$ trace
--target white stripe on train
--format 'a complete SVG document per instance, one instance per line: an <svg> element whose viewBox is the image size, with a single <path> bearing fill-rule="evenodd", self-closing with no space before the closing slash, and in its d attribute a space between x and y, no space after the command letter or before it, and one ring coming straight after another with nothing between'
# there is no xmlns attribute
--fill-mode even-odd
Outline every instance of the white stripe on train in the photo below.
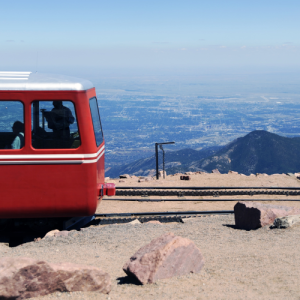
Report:
<svg viewBox="0 0 300 300"><path fill-rule="evenodd" d="M88 164L97 162L103 155L105 152L105 150L103 150L103 151L96 159L82 160L84 159L70 160L24 160L26 161L22 160L0 161L0 165L13 164L81 164L88 163ZM57 156L54 158L62 158Z"/></svg>
<svg viewBox="0 0 300 300"><path fill-rule="evenodd" d="M69 158L74 159L79 158L77 159L96 158L105 148L105 146L102 146L97 153L89 154L38 154L18 155L9 155L11 154L5 155L0 155L0 160L3 159L56 159L65 158L65 159ZM63 149L66 150L68 149Z"/></svg>

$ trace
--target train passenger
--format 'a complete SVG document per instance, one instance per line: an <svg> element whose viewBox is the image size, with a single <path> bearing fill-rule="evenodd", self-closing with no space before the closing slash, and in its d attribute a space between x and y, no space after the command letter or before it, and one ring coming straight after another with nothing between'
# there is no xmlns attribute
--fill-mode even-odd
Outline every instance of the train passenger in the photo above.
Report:
<svg viewBox="0 0 300 300"><path fill-rule="evenodd" d="M13 129L13 133L17 135L16 136L14 140L11 145L11 149L19 149L23 148L24 144L24 125L22 122L18 121L15 121L12 128Z"/></svg>
<svg viewBox="0 0 300 300"><path fill-rule="evenodd" d="M54 108L47 114L45 114L48 123L48 127L53 130L53 132L54 138L59 139L69 139L70 137L70 130L69 126L74 123L75 119L70 109L64 106L63 105L62 101L53 101L53 104Z"/></svg>

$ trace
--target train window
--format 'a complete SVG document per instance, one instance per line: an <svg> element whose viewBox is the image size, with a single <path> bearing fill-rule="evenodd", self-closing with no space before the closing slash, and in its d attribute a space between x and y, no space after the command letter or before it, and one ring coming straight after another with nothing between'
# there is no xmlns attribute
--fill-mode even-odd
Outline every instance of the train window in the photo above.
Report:
<svg viewBox="0 0 300 300"><path fill-rule="evenodd" d="M0 149L10 149L14 150L24 148L24 106L22 102L18 101L0 101Z"/></svg>
<svg viewBox="0 0 300 300"><path fill-rule="evenodd" d="M90 99L90 107L93 124L94 131L97 148L103 141L103 137L101 124L100 117L97 100L94 96L93 98Z"/></svg>
<svg viewBox="0 0 300 300"><path fill-rule="evenodd" d="M70 101L53 100L55 101L34 101L32 104L32 146L37 149L59 149L78 148L81 144L74 106L74 104Z"/></svg>

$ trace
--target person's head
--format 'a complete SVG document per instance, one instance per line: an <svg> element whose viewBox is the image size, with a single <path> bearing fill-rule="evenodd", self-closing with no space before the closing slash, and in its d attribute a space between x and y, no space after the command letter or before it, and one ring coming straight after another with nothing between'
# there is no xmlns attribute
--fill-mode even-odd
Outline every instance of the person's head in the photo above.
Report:
<svg viewBox="0 0 300 300"><path fill-rule="evenodd" d="M61 100L57 100L59 101L53 101L53 106L57 109L63 108L62 107L63 105Z"/></svg>
<svg viewBox="0 0 300 300"><path fill-rule="evenodd" d="M14 122L14 123L12 128L14 133L17 134L20 132L24 132L24 124L22 122L18 121Z"/></svg>

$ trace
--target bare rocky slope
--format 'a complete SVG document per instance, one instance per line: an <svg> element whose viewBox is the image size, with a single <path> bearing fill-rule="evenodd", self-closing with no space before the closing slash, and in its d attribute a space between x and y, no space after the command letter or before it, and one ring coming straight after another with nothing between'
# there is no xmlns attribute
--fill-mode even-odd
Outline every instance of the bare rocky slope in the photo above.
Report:
<svg viewBox="0 0 300 300"><path fill-rule="evenodd" d="M195 168L203 169L207 171L217 168L222 173L226 173L231 170L248 175L252 173L264 173L268 174L294 172L300 169L300 138L296 137L292 138L283 137L263 130L258 130L250 133L243 137L239 138L226 146L215 154L208 158L194 164Z"/></svg>

